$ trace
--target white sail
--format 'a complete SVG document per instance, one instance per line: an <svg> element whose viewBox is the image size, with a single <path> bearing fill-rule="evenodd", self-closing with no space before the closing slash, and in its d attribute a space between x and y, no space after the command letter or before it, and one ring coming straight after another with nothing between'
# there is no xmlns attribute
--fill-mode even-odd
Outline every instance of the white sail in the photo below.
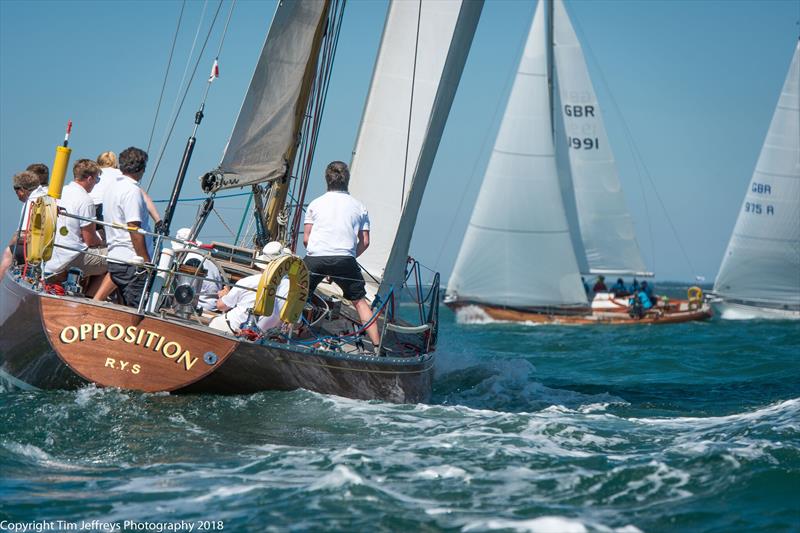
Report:
<svg viewBox="0 0 800 533"><path fill-rule="evenodd" d="M314 75L329 1L317 0L297 0L290 2L279 2L251 82L218 171L218 180L214 188L221 189L236 187L277 179L284 176L294 156L299 128L305 112L311 82Z"/></svg>
<svg viewBox="0 0 800 533"><path fill-rule="evenodd" d="M646 270L636 238L633 221L627 208L616 165L603 122L600 107L586 65L581 46L574 31L562 0L555 0L553 17L555 69L559 100L557 125L564 127L555 133L568 151L569 169L560 169L563 178L571 178L584 252L591 273L644 275Z"/></svg>
<svg viewBox="0 0 800 533"><path fill-rule="evenodd" d="M786 307L796 310L800 309L800 42L798 42L781 94L716 280L714 290L723 299L761 305Z"/></svg>
<svg viewBox="0 0 800 533"><path fill-rule="evenodd" d="M557 171L550 117L551 109L547 77L546 34L544 24L543 2L539 2L478 198L448 285L448 295L458 300L517 307L562 306L588 306L579 272L563 202Z"/></svg>
<svg viewBox="0 0 800 533"><path fill-rule="evenodd" d="M370 247L357 260L368 273L365 277L370 285L370 292L374 293L384 273L409 193L445 64L462 4L462 0L408 1L391 1L387 15L380 48L352 159L349 189L352 195L368 207L371 224Z"/></svg>

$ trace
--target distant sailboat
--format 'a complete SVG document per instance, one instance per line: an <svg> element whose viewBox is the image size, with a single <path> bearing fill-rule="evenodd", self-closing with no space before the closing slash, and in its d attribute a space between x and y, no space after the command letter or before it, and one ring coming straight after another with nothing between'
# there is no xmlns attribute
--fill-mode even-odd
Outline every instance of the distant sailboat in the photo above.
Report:
<svg viewBox="0 0 800 533"><path fill-rule="evenodd" d="M517 321L588 323L666 322L692 320L709 316L710 309L697 300L664 302L641 319L628 316L628 298L616 299L602 292L590 304L580 274L649 276L641 256L596 97L580 45L562 1L539 2L480 191L448 287L448 304L456 309L474 305L494 319ZM546 5L553 6L549 17L545 17Z"/></svg>
<svg viewBox="0 0 800 533"><path fill-rule="evenodd" d="M800 319L800 42L798 40L785 82L735 226L714 285L714 294L721 299L716 304L723 318L732 319L770 318L787 319Z"/></svg>

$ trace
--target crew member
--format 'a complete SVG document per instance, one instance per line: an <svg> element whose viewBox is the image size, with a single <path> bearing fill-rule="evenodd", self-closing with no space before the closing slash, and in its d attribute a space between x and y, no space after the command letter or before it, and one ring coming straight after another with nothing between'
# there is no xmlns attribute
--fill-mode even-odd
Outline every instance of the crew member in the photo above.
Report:
<svg viewBox="0 0 800 533"><path fill-rule="evenodd" d="M344 162L334 161L327 166L325 173L327 192L310 203L307 209L304 227L304 244L308 253L304 259L310 275L309 296L313 293L318 284L327 276L342 289L344 297L352 302L362 322L366 323L372 319L373 313L366 299L365 282L355 259L369 247L369 215L364 205L349 194L348 189L350 175L348 166ZM376 349L380 342L377 325L374 321L365 330Z"/></svg>

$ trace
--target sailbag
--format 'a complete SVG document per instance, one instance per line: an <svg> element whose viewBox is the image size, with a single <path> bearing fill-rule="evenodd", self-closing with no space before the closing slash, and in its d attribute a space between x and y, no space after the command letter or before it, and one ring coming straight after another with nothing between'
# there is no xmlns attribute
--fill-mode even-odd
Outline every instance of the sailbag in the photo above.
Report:
<svg viewBox="0 0 800 533"><path fill-rule="evenodd" d="M539 1L484 178L448 287L448 293L460 300L514 307L565 306L588 306L570 233L557 169L551 122L551 105L548 86L548 61L543 3Z"/></svg>
<svg viewBox="0 0 800 533"><path fill-rule="evenodd" d="M714 286L714 292L725 300L766 307L783 307L796 311L800 310L800 42L798 42L768 131Z"/></svg>
<svg viewBox="0 0 800 533"><path fill-rule="evenodd" d="M387 270L396 273L389 283L402 283L396 274L402 275L407 257L410 239L421 197L473 36L483 3L466 0L442 0L427 2L393 1L389 7L379 52L353 155L349 188L351 193L368 207L371 221L370 247L359 258L370 292L374 295ZM396 259L389 265L393 249Z"/></svg>

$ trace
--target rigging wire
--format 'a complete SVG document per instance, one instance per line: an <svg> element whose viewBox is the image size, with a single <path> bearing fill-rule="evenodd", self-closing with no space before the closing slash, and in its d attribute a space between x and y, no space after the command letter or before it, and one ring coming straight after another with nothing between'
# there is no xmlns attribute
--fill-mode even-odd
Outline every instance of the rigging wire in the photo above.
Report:
<svg viewBox="0 0 800 533"><path fill-rule="evenodd" d="M172 107L168 124L173 123L177 116L177 111L179 103L181 88L184 86L191 62L203 24L208 4L208 0L204 0L203 6L192 43L190 50L187 56L183 72L180 81L177 86L178 87ZM159 149L159 153L164 151L169 140L168 133L168 128L165 126L164 132ZM154 180L154 172L150 179L147 189L148 193Z"/></svg>
<svg viewBox="0 0 800 533"><path fill-rule="evenodd" d="M335 0L330 12L332 13L329 23L329 31L332 31L322 52L319 74L315 82L315 88L312 109L317 109L313 116L306 154L299 154L299 161L304 159L305 162L299 174L300 184L297 199L297 204L291 226L287 229L292 233L286 236L292 250L296 249L305 198L320 129L320 124L324 111L334 63L341 29L346 0Z"/></svg>
<svg viewBox="0 0 800 533"><path fill-rule="evenodd" d="M697 277L697 271L691 261L690 257L686 251L681 240L678 232L671 218L664 202L637 146L634 141L633 135L623 114L613 95L601 69L597 68L600 79L607 93L614 109L620 118L629 146L634 156L634 162L638 173L640 164L644 174L653 190L675 239L682 254L693 275ZM599 65L595 56L587 40L583 39L587 44L584 46L595 65ZM582 28L576 19L572 18L575 24L581 31L581 33L585 35ZM653 260L655 263L655 250L653 242L651 241L651 246L653 250ZM652 239L652 228L649 226L651 239ZM639 174L640 183L641 181L641 175ZM645 207L647 210L647 205L645 202ZM648 225L650 223L648 215Z"/></svg>
<svg viewBox="0 0 800 533"><path fill-rule="evenodd" d="M160 164L166 150L166 147L173 132L179 115L185 101L199 65L215 24L224 0L220 0L210 26L192 71L192 73L184 91L180 104L171 124L165 140L162 145L161 150L147 188L148 193L155 180L155 177Z"/></svg>
<svg viewBox="0 0 800 533"><path fill-rule="evenodd" d="M408 117L404 165L403 179L400 198L400 207L402 210L405 199L406 184L408 169L408 162L411 128L415 88L417 63L418 55L420 30L421 24L421 18L422 0L419 0L418 6L418 17L416 31L413 66L412 71L411 88Z"/></svg>
<svg viewBox="0 0 800 533"><path fill-rule="evenodd" d="M149 154L158 118L169 74L171 67L173 56L177 39L181 25L182 19L186 4L186 0L183 0L180 11L177 24L170 51L166 70L163 81L155 115L146 150Z"/></svg>

